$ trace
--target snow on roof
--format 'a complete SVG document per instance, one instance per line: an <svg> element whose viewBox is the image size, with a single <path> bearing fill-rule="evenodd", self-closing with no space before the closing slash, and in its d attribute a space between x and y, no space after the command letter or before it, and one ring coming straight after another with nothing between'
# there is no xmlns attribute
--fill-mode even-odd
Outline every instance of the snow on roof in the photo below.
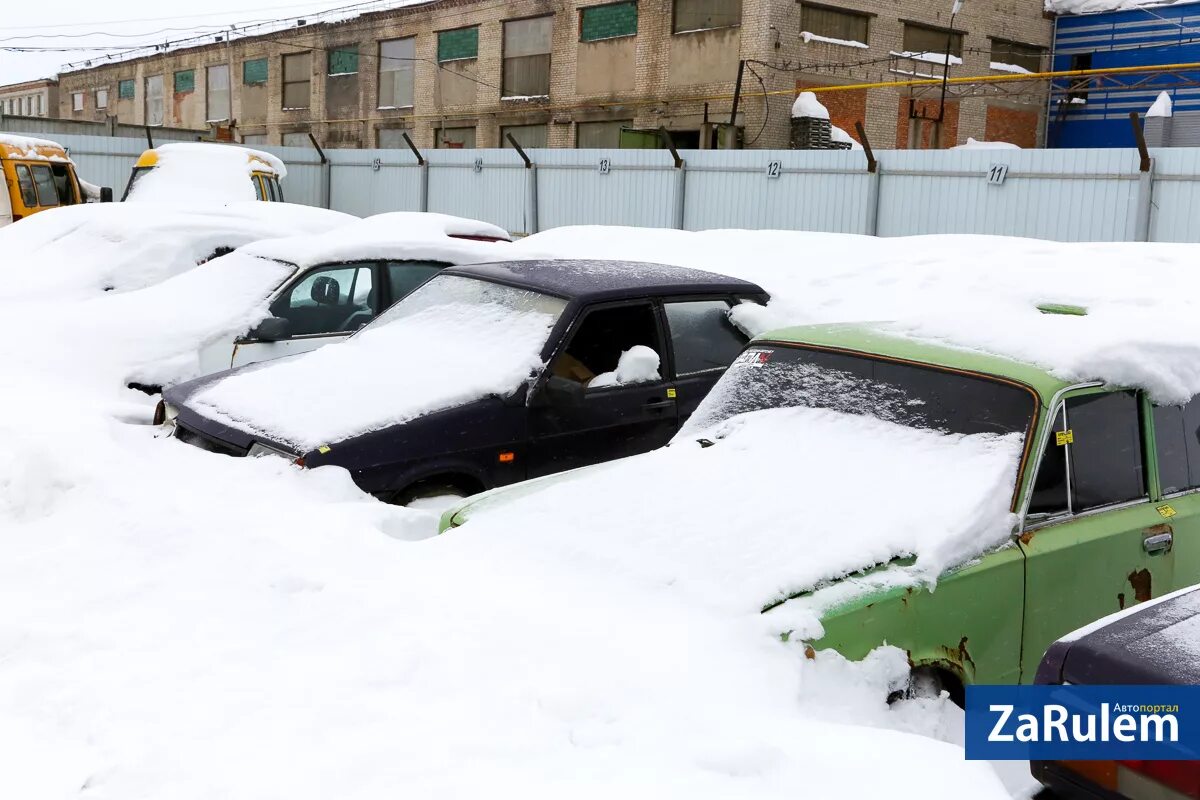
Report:
<svg viewBox="0 0 1200 800"><path fill-rule="evenodd" d="M826 120L830 119L828 110L817 98L816 93L809 91L804 91L799 94L793 104L791 114L793 118L807 117Z"/></svg>
<svg viewBox="0 0 1200 800"><path fill-rule="evenodd" d="M514 248L598 258L639 259L692 266L752 280L772 295L760 329L809 323L890 320L890 330L902 335L1000 355L1040 367L1065 380L1094 380L1145 388L1160 401L1178 403L1200 393L1200 277L1194 269L1195 245L1164 243L1068 243L1010 237L971 235L938 235L886 238L815 232L719 230L697 232L593 226L569 226L534 234L516 243ZM1040 313L1038 304L1069 303L1089 309L1086 317Z"/></svg>
<svg viewBox="0 0 1200 800"><path fill-rule="evenodd" d="M244 252L291 263L304 268L318 264L365 258L381 259L392 258L440 260L453 264L475 263L515 257L506 230L486 222L436 213L412 212L389 212L354 221L334 229L308 235L260 241L246 247ZM493 237L504 240L499 242L478 241L454 237Z"/></svg>
<svg viewBox="0 0 1200 800"><path fill-rule="evenodd" d="M128 202L182 205L256 200L257 195L251 176L254 171L262 171L264 165L275 171L281 179L286 176L286 168L276 156L258 150L232 145L195 142L175 142L156 147L157 163L150 172L139 177L127 198Z"/></svg>
<svg viewBox="0 0 1200 800"><path fill-rule="evenodd" d="M1165 91L1161 91L1145 114L1145 118L1158 117L1171 117L1173 112L1173 104L1169 93Z"/></svg>
<svg viewBox="0 0 1200 800"><path fill-rule="evenodd" d="M954 146L948 149L955 150L1013 150L1022 149L1017 145L1001 141L980 141L968 136L966 143Z"/></svg>
<svg viewBox="0 0 1200 800"><path fill-rule="evenodd" d="M347 214L300 205L251 201L217 206L152 205L128 203L85 204L52 209L0 229L0 248L4 253L5 267L20 270L20 279L0 282L0 300L44 296L92 296L103 291L127 291L141 288L194 268L199 261L212 257L219 248L234 248L265 238L330 230L357 219Z"/></svg>
<svg viewBox="0 0 1200 800"><path fill-rule="evenodd" d="M60 144L54 141L10 133L0 132L0 155L31 160L58 161L71 161L65 154L65 148Z"/></svg>

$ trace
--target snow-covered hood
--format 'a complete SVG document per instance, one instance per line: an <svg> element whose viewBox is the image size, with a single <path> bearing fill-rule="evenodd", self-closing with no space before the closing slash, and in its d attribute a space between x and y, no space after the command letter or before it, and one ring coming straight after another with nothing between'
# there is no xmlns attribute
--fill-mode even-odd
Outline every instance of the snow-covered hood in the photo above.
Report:
<svg viewBox="0 0 1200 800"><path fill-rule="evenodd" d="M188 407L212 420L305 451L493 395L508 395L542 366L541 353L556 317L536 311L518 312L487 304L439 305L375 328L368 328L348 340L253 370L237 371L190 396Z"/></svg>
<svg viewBox="0 0 1200 800"><path fill-rule="evenodd" d="M4 253L3 272L9 279L0 283L0 300L45 296L85 298L109 291L128 291L147 287L191 269L223 248L236 248L261 239L328 231L357 219L341 212L285 203L249 202L195 207L164 207L122 203L86 204L47 210L0 231L0 252Z"/></svg>
<svg viewBox="0 0 1200 800"><path fill-rule="evenodd" d="M456 264L478 263L516 258L506 231L492 224L476 220L433 213L411 212L392 212L361 219L333 230L315 231L310 235L260 241L244 249L247 253L289 262L303 268L318 264L367 258L374 259L436 260ZM502 241L478 241L461 237L486 237Z"/></svg>
<svg viewBox="0 0 1200 800"><path fill-rule="evenodd" d="M1020 435L958 435L905 427L867 417L806 407L755 412L735 417L697 437L716 442L704 447L695 439L679 440L657 451L543 480L536 491L496 490L465 509L469 527L495 530L496 535L534 538L637 575L644 581L686 591L700 602L745 609L761 607L815 587L819 583L901 557L916 556L911 579L933 581L943 571L1004 542L1012 531L1011 498L1022 444Z"/></svg>

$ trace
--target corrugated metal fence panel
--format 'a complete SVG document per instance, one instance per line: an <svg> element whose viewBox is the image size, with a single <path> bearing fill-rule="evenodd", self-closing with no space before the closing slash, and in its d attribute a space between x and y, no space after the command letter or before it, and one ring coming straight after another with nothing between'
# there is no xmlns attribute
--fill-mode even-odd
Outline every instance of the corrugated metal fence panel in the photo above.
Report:
<svg viewBox="0 0 1200 800"><path fill-rule="evenodd" d="M871 175L867 172L865 155L859 151L731 151L709 150L689 152L686 158L687 172L685 227L691 230L723 228L778 229L860 233L868 233L868 209Z"/></svg>
<svg viewBox="0 0 1200 800"><path fill-rule="evenodd" d="M1135 235L1138 182L1138 158L1135 150L1098 149L1094 150L1018 150L888 151L880 154L882 176L878 234L887 236L935 233L981 233L1076 241L1131 241ZM992 165L1007 165L1008 171L1002 184L989 184L988 173Z"/></svg>
<svg viewBox="0 0 1200 800"><path fill-rule="evenodd" d="M79 176L84 180L95 185L112 187L116 199L120 199L128 182L133 167L137 159L146 148L144 140L98 136L66 135L56 134L53 140L65 147L76 165Z"/></svg>
<svg viewBox="0 0 1200 800"><path fill-rule="evenodd" d="M483 220L517 233L529 232L530 227L525 219L526 171L517 151L509 149L465 150L424 150L429 167L428 210ZM481 165L477 172L474 166L477 158Z"/></svg>
<svg viewBox="0 0 1200 800"><path fill-rule="evenodd" d="M624 225L651 227L673 227L676 177L672 156L666 150L606 149L540 149L527 152L537 165L538 181L538 215L541 229L577 224ZM601 162L608 159L608 172L601 172Z"/></svg>
<svg viewBox="0 0 1200 800"><path fill-rule="evenodd" d="M421 170L410 152L391 150L344 150L326 151L332 163L331 205L334 209L361 216L390 211L419 211ZM378 170L374 165L377 158L379 162Z"/></svg>
<svg viewBox="0 0 1200 800"><path fill-rule="evenodd" d="M255 148L275 155L283 161L287 168L287 175L282 182L285 198L288 202L316 206L323 205L323 187L325 167L321 164L318 152L310 147L272 146L255 146Z"/></svg>
<svg viewBox="0 0 1200 800"><path fill-rule="evenodd" d="M1149 238L1153 241L1190 242L1200 241L1200 149L1190 148L1164 148L1151 150L1155 171L1155 178Z"/></svg>

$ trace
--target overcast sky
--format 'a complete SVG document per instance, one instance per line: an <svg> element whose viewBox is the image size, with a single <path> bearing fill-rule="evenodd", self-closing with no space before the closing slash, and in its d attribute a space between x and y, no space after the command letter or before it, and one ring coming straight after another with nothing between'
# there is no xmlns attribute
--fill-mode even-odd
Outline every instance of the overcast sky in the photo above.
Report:
<svg viewBox="0 0 1200 800"><path fill-rule="evenodd" d="M100 57L119 50L99 49L157 43L185 37L191 33L214 31L236 24L298 16L308 16L321 11L360 5L367 11L403 3L380 0L368 4L358 0L302 0L289 3L285 0L207 0L192 13L185 4L144 0L107 0L103 3L78 0L50 3L12 0L6 1L0 19L0 47L62 47L79 48L68 52L13 52L0 49L0 85L54 75L64 63Z"/></svg>

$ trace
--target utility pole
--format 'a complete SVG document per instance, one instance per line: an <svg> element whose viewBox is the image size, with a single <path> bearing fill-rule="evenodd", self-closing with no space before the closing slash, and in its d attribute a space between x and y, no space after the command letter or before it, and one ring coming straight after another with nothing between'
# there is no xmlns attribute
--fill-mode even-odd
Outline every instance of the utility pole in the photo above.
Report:
<svg viewBox="0 0 1200 800"><path fill-rule="evenodd" d="M962 10L963 0L954 0L947 33L947 41L944 55L944 61L939 110L937 121L935 149L940 148L942 144L945 115L945 105L948 81L948 75L954 31L954 22L957 15Z"/></svg>

